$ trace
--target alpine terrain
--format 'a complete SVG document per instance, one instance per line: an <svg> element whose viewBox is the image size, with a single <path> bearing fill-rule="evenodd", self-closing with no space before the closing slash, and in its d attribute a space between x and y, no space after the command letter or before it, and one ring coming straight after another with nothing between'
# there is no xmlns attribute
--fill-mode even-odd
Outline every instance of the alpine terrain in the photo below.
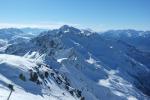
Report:
<svg viewBox="0 0 150 100"><path fill-rule="evenodd" d="M100 33L82 29L78 29L67 25L65 25L57 29L49 30L26 28L19 29L15 28L10 28L0 29L0 100L150 100L150 35L150 31L122 30L112 30Z"/></svg>

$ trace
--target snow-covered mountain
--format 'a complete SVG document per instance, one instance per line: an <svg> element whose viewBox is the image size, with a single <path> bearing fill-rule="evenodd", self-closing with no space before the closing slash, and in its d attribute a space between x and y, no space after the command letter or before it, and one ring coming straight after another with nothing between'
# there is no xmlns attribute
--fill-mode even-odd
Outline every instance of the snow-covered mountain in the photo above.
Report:
<svg viewBox="0 0 150 100"><path fill-rule="evenodd" d="M113 30L102 33L102 36L108 39L112 39L110 40L114 39L121 40L128 43L129 44L133 45L134 46L138 49L142 50L143 51L149 52L150 50L150 46L148 46L150 43L150 31L139 31L133 30L129 29L131 30Z"/></svg>
<svg viewBox="0 0 150 100"><path fill-rule="evenodd" d="M14 40L19 38L24 39L29 39L34 37L40 34L42 32L47 30L45 29L31 28L23 28L17 29L19 28L2 28L4 29L0 29L0 39L8 40L12 40L16 41Z"/></svg>
<svg viewBox="0 0 150 100"><path fill-rule="evenodd" d="M21 28L20 30L27 34L35 36L39 35L40 33L44 31L48 31L48 29L33 28L27 27L25 28Z"/></svg>
<svg viewBox="0 0 150 100"><path fill-rule="evenodd" d="M39 35L41 32L46 31L46 29L31 28L19 28L21 29L15 28L2 28L4 29L0 29L0 52L3 52L6 48L9 44L10 45L20 43L29 41L30 39L35 37Z"/></svg>
<svg viewBox="0 0 150 100"><path fill-rule="evenodd" d="M10 98L13 100L18 100L17 96L19 96L21 100L24 100L24 97L31 98L29 99L37 98L37 100L46 100L50 99L63 100L114 100L150 100L150 63L149 65L150 58L150 54L147 49L142 51L138 46L131 43L125 40L120 39L120 33L115 33L116 31L107 32L100 34L87 30L82 30L65 25L58 29L46 31L28 41L24 42L18 42L14 44L8 46L5 50L5 54L0 55L0 90L5 92L0 92L0 96L4 99L7 97L10 91L8 87L9 83L14 86L14 90ZM126 38L130 38L125 30L121 30L126 34L127 34ZM133 38L137 36L134 34ZM5 73L10 72L9 75Z"/></svg>

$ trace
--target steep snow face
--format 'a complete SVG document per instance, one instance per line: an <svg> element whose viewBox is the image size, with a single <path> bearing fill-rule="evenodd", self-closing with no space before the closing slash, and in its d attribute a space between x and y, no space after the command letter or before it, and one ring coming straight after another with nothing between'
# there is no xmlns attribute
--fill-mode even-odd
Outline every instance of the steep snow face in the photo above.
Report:
<svg viewBox="0 0 150 100"><path fill-rule="evenodd" d="M148 65L148 56L145 56L149 53L142 52L137 49L133 46L123 41L119 40L113 40L107 39L100 35L99 34L90 32L90 34L84 31L71 27L65 25L59 29L41 33L39 36L26 43L12 45L7 48L6 53L20 55L26 54L26 58L30 59L36 58L36 59L40 58L41 59L36 61L39 62L45 63L48 65L52 65L52 68L57 70L60 73L68 78L69 84L72 88L79 89L82 93L86 100L108 100L108 96L110 100L147 100L150 98L145 95L149 95L150 85L149 78L150 72L150 68Z"/></svg>
<svg viewBox="0 0 150 100"><path fill-rule="evenodd" d="M10 100L27 100L25 99L34 100L34 99L41 100L49 100L49 98L53 100L77 100L81 98L80 96L79 98L74 94L77 93L74 89L74 92L72 87L72 90L72 92L69 92L71 89L67 90L64 86L68 86L66 85L67 80L60 74L54 70L49 67L45 67L48 65L45 65L36 61L35 60L28 57L23 57L11 55L4 54L0 54L0 99L2 100L6 100L11 90L9 88L9 84L13 85L14 90L11 95L10 98ZM69 85L68 88L70 88L71 88ZM33 77L32 75L33 73Z"/></svg>

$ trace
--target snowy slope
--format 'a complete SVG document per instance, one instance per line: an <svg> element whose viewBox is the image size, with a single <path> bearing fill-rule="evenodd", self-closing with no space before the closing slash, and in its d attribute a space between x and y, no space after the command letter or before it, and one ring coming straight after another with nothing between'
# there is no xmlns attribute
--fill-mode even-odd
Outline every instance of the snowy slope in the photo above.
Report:
<svg viewBox="0 0 150 100"><path fill-rule="evenodd" d="M58 85L57 82L53 85L64 88L60 90L66 91L65 94L69 92L68 96L70 96L69 100L75 99L88 100L149 100L150 86L149 75L150 77L150 69L148 61L149 61L149 53L141 51L132 45L120 40L108 39L103 36L91 31L85 30L80 30L76 28L65 25L59 29L47 31L48 32L43 32L38 36L27 42L24 42L11 45L5 50L5 53L10 54L22 56L21 59L26 60L32 61L32 64L38 65L37 63L41 63L44 65L48 65L46 68L53 70L55 69L57 73L64 77L64 81L67 78L68 81ZM82 95L77 98L80 93L75 91L80 90ZM41 87L44 92L46 88ZM70 87L68 90L68 82ZM74 94L71 97L70 94ZM68 98L65 95L64 98ZM64 99L61 96L60 99ZM41 70L43 69L37 68ZM53 86L55 90L55 86ZM57 94L61 94L60 92Z"/></svg>
<svg viewBox="0 0 150 100"><path fill-rule="evenodd" d="M9 87L8 89L8 84L12 84L14 87L14 91L11 96L10 99L11 100L27 100L27 99L31 100L35 99L40 100L50 100L48 99L57 100L78 100L78 98L77 97L73 97L63 86L63 85L67 84L65 82L67 81L63 80L63 77L58 73L56 74L55 70L54 70L50 68L46 67L47 65L42 64L41 60L39 60L40 56L37 60L37 58L33 59L30 59L31 55L24 57L17 56L4 54L0 54L0 99L2 100L6 100L10 92ZM31 77L30 75L31 70L38 75L38 81L31 81ZM58 85L56 81L58 77L62 82L62 86L60 85ZM25 80L21 80L19 76L21 74L22 74L25 76ZM46 72L50 73L46 77L42 78L42 74L43 76L45 72ZM53 72L54 76L50 76ZM37 82L39 81L40 83Z"/></svg>

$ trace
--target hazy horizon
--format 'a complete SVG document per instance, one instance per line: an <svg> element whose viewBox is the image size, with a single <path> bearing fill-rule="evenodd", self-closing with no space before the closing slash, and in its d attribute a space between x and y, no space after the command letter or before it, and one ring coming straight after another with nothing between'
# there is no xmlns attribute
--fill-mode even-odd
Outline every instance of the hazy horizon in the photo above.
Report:
<svg viewBox="0 0 150 100"><path fill-rule="evenodd" d="M0 19L0 26L1 28L10 27L26 27L47 28L57 28L65 24L73 26L80 28L90 28L96 31L100 31L123 29L128 29L145 30L149 30L150 24L150 13L149 9L150 1L148 0L138 0L140 1L134 0L123 0L125 1L119 0L116 1L112 0L96 0L88 1L82 0L84 1L75 0L77 1L63 0L59 1L59 0L20 0L22 1L16 0L2 0L0 4L0 10L1 14Z"/></svg>

